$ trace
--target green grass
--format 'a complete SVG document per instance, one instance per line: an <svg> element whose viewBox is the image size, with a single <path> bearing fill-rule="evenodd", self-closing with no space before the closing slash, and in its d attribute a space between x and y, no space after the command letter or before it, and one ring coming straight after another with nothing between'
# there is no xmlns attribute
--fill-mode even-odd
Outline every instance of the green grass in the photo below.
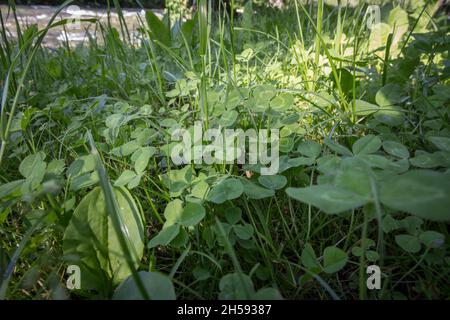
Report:
<svg viewBox="0 0 450 320"><path fill-rule="evenodd" d="M110 10L119 12L119 29L87 19L81 23L96 23L96 37L77 47L68 43L52 49L42 45L49 29L67 25L68 21L53 20L43 30L22 26L16 38L10 38L3 19L0 48L1 130L0 181L0 299L110 298L114 297L200 299L237 298L332 299L447 299L450 295L446 282L449 276L450 123L449 52L448 21L432 3L426 7L421 1L406 1L400 8L391 2L381 7L382 32L378 38L366 27L367 5L362 3L355 7L327 5L327 1L310 2L292 1L283 11L247 3L242 14L212 11L207 0L199 1L199 13L184 22L158 18L150 13L140 17L140 45L133 44L118 1L112 1ZM247 129L280 128L280 171L275 177L260 176L260 166L225 163L174 165L169 156L171 133L178 128L189 128L201 120L203 129L220 127ZM66 290L67 266L74 264L81 267L81 290ZM382 273L380 290L368 290L366 267L378 264ZM400 36L400 43L391 42L394 36Z"/></svg>

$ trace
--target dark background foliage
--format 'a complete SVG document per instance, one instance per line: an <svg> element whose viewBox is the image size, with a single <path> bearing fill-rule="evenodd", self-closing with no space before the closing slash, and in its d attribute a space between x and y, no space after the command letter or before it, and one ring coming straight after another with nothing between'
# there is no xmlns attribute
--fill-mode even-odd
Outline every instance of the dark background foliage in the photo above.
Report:
<svg viewBox="0 0 450 320"><path fill-rule="evenodd" d="M119 4L123 7L140 7L141 5L146 8L161 8L165 7L166 2L171 2L166 0L119 0ZM52 5L54 6L62 4L65 0L16 0L16 4L27 5L35 4L44 5ZM73 4L86 6L97 7L102 7L107 6L108 0L74 0ZM187 2L190 6L193 2L193 0L188 0ZM109 0L111 6L113 6L113 0ZM213 4L218 4L219 0L215 0ZM230 0L220 0L226 3ZM175 2L180 2L179 0ZM237 3L240 1L236 1Z"/></svg>
<svg viewBox="0 0 450 320"><path fill-rule="evenodd" d="M29 5L33 4L46 5L52 5L54 6L62 4L65 0L16 0L16 4ZM86 6L99 7L106 6L108 1L106 0L76 0L73 4ZM139 1L145 8L159 8L164 7L165 0L141 0ZM120 5L124 7L139 7L136 0L119 0ZM111 6L113 6L113 1L111 0L110 1Z"/></svg>

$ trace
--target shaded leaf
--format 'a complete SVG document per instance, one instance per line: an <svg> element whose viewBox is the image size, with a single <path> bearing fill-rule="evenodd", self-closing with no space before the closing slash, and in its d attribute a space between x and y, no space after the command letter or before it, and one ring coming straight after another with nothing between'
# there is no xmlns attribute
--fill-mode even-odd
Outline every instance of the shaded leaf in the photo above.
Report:
<svg viewBox="0 0 450 320"><path fill-rule="evenodd" d="M157 272L150 272L140 271L138 275L144 286L146 292L150 300L175 300L176 298L174 287L169 277ZM113 297L114 300L142 300L142 295L133 278L134 277L130 277L121 283L115 291Z"/></svg>
<svg viewBox="0 0 450 320"><path fill-rule="evenodd" d="M333 214L360 207L364 205L368 202L367 198L341 188L330 185L318 185L305 188L290 188L286 189L286 193L291 197L295 199L317 207L326 213Z"/></svg>
<svg viewBox="0 0 450 320"><path fill-rule="evenodd" d="M348 261L348 257L347 253L340 249L334 246L330 246L326 248L325 249L323 254L324 256L324 271L327 273L335 273L342 269Z"/></svg>
<svg viewBox="0 0 450 320"><path fill-rule="evenodd" d="M393 177L384 182L380 187L380 199L383 204L394 209L410 213L426 219L435 220L450 220L450 180L447 176L437 172L426 170L413 170L401 175Z"/></svg>

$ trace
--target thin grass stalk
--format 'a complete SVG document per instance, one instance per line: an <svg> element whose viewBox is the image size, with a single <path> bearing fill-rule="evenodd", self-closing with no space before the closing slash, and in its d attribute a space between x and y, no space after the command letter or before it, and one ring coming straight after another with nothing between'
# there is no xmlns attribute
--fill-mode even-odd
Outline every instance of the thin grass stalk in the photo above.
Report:
<svg viewBox="0 0 450 320"><path fill-rule="evenodd" d="M314 78L315 86L317 89L317 84L319 68L320 57L321 45L321 37L322 31L323 15L324 5L323 0L318 0L317 18L316 27L315 54L315 67Z"/></svg>
<svg viewBox="0 0 450 320"><path fill-rule="evenodd" d="M333 76L334 77L340 98L340 102L342 103L344 110L342 111L349 111L348 105L345 98L342 88L340 84L338 72L336 66L323 38L322 37L318 32L311 17L302 4L300 6L308 19L309 20L311 25L314 29L318 37L322 44L325 54L326 55L331 67Z"/></svg>
<svg viewBox="0 0 450 320"><path fill-rule="evenodd" d="M208 4L207 0L199 0L199 9L198 13L199 21L199 36L200 40L199 55L201 59L201 79L199 89L199 103L202 116L202 121L204 125L204 129L207 130L208 128L209 116L208 112L207 95L206 87L207 87L206 71L207 63L207 51L209 44L208 19Z"/></svg>
<svg viewBox="0 0 450 320"><path fill-rule="evenodd" d="M113 0L113 2L115 9L117 12L122 35L124 41L126 41L126 39L128 39L128 43L131 43L131 39L129 31L124 17L122 9L118 0Z"/></svg>
<svg viewBox="0 0 450 320"><path fill-rule="evenodd" d="M13 14L16 27L18 41L20 48L23 44L23 37L19 21L17 15L16 9L16 5L14 0L8 0L8 5L10 9L11 9Z"/></svg>

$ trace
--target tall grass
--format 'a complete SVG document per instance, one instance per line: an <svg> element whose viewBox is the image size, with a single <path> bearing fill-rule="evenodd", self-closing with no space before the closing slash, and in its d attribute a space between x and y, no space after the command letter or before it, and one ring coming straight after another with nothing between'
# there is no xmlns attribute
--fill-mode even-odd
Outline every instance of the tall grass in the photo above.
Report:
<svg viewBox="0 0 450 320"><path fill-rule="evenodd" d="M0 152L0 165L1 165L8 142L9 138L12 121L19 102L19 98L24 87L26 78L31 67L35 56L37 53L47 33L51 29L72 22L69 20L62 20L54 23L55 19L62 10L71 3L74 1L72 0L67 0L56 10L49 20L47 26L28 39L25 43L21 44L20 49L9 65L2 93L0 116L0 137L1 141ZM15 88L14 97L9 110L7 110L10 91L10 87L15 86L11 83L14 81L14 72L17 65L22 59L25 59L25 63ZM16 24L20 24L19 23L16 15L15 18ZM14 1L12 0L12 6L14 7ZM30 52L25 52L30 48Z"/></svg>

